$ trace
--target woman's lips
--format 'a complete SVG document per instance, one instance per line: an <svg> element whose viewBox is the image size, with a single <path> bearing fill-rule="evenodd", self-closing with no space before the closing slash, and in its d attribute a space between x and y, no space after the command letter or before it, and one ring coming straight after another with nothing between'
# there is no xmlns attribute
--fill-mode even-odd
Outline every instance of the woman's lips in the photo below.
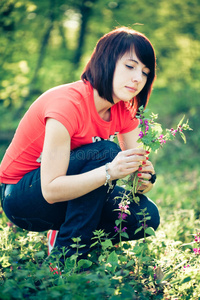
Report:
<svg viewBox="0 0 200 300"><path fill-rule="evenodd" d="M127 86L125 87L131 92L135 93L137 90L136 88Z"/></svg>

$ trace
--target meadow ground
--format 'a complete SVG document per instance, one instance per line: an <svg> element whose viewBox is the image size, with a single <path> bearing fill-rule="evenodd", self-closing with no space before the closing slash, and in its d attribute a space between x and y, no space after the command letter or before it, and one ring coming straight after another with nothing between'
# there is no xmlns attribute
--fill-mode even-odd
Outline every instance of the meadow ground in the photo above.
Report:
<svg viewBox="0 0 200 300"><path fill-rule="evenodd" d="M151 232L152 236L138 241L127 242L113 247L111 240L105 238L102 232L96 232L95 236L101 246L101 250L93 250L87 260L77 260L77 256L67 260L61 276L49 271L49 266L45 259L47 257L46 232L42 233L29 232L22 230L12 225L1 210L0 223L0 299L110 299L184 299L200 299L200 222L199 218L200 208L199 186L200 182L198 171L194 169L190 172L179 171L165 174L160 170L155 188L149 193L149 197L155 200L159 208L161 217L161 224L155 235ZM72 242L78 251L80 243L77 239Z"/></svg>

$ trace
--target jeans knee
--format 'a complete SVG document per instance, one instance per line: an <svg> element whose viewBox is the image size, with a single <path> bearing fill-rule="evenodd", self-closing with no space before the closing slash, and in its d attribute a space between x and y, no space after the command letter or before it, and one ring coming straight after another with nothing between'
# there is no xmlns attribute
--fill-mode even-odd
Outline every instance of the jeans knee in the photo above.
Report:
<svg viewBox="0 0 200 300"><path fill-rule="evenodd" d="M151 217L151 219L149 221L148 226L152 227L155 231L157 229L160 224L160 216L159 211L155 203L152 202L152 204L151 209L149 214Z"/></svg>
<svg viewBox="0 0 200 300"><path fill-rule="evenodd" d="M138 194L139 198L140 196L140 203L139 208L140 212L141 210L146 208L146 212L149 214L147 216L151 217L149 218L151 219L147 220L147 225L155 230L157 229L160 223L160 217L158 208L154 202L146 196L141 194L140 195Z"/></svg>
<svg viewBox="0 0 200 300"><path fill-rule="evenodd" d="M117 155L121 150L119 146L114 142L106 140L103 141L97 143L101 143L99 145L99 155L104 159L109 159L107 160L112 161Z"/></svg>

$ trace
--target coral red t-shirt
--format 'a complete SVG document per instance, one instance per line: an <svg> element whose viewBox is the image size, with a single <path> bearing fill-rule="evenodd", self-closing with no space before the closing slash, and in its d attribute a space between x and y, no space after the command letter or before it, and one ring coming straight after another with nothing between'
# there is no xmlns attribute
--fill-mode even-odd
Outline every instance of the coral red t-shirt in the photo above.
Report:
<svg viewBox="0 0 200 300"><path fill-rule="evenodd" d="M0 182L12 184L17 182L27 173L39 167L40 163L44 140L46 119L51 118L55 119L62 123L67 129L71 138L71 150L86 144L92 143L101 140L113 140L117 133L125 133L135 129L138 125L138 120L132 117L130 112L126 108L125 103L121 101L111 107L111 117L109 122L103 120L99 115L96 109L93 96L93 89L89 82L78 81L73 83L62 85L49 90L40 96L30 107L20 122L13 139L5 154L0 166Z"/></svg>

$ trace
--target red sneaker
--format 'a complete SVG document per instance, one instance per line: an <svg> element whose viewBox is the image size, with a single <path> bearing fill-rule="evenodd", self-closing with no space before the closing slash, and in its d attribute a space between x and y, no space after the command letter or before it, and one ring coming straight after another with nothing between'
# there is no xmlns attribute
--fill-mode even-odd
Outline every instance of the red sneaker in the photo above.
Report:
<svg viewBox="0 0 200 300"><path fill-rule="evenodd" d="M47 239L48 241L47 242L48 250L48 254L49 256L51 252L54 247L55 242L57 237L58 231L54 230L49 230L47 234Z"/></svg>
<svg viewBox="0 0 200 300"><path fill-rule="evenodd" d="M52 267L51 264L51 262L49 266L51 273L52 271L54 275L57 274L61 275L61 273L58 269L57 267Z"/></svg>

